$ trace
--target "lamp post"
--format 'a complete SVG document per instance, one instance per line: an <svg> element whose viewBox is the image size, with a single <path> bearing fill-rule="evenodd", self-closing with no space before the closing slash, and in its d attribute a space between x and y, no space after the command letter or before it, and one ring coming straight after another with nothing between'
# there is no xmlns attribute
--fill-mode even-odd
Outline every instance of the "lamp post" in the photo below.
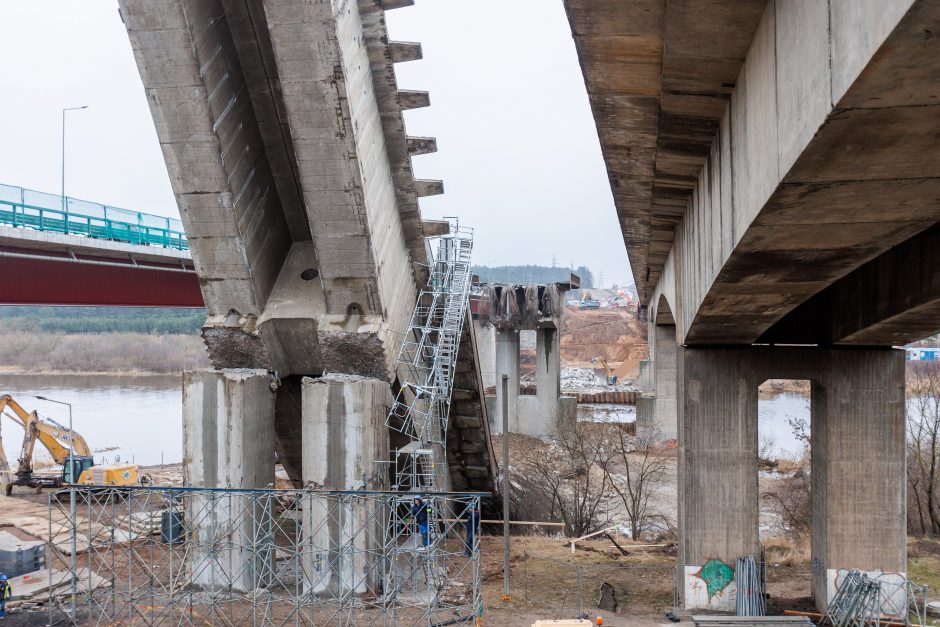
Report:
<svg viewBox="0 0 940 627"><path fill-rule="evenodd" d="M65 193L65 167L66 161L65 148L66 126L66 112L87 109L87 105L77 107L63 108L62 111L62 161L61 186L62 208L64 214L67 210L67 203Z"/></svg>
<svg viewBox="0 0 940 627"><path fill-rule="evenodd" d="M74 465L73 430L72 404L38 395L34 398L45 401L67 406L69 411L68 436L69 449L68 466L68 475L70 482L70 515L71 537L71 556L70 573L72 593L71 598L71 616L73 623L76 618L77 579L76 574L77 564L76 503L74 487L76 480L74 476L75 469Z"/></svg>

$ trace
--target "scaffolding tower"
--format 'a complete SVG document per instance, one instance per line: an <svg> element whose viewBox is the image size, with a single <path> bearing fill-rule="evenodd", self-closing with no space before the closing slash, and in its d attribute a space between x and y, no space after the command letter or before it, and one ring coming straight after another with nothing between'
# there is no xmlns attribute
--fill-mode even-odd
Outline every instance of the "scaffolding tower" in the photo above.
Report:
<svg viewBox="0 0 940 627"><path fill-rule="evenodd" d="M461 227L456 219L449 219L449 233L438 237L436 255L432 254L427 286L419 294L412 318L396 362L402 386L387 417L387 426L409 437L410 443L396 451L394 463L397 489L401 491L418 491L435 492L447 488L440 485L445 465L443 457L458 350L469 299L472 243L472 229Z"/></svg>
<svg viewBox="0 0 940 627"><path fill-rule="evenodd" d="M449 219L449 233L438 237L436 255L429 245L430 271L427 285L419 294L412 318L397 359L397 366L401 388L387 417L387 426L407 436L410 442L393 453L394 488L401 496L391 508L391 528L398 537L388 544L389 574L388 589L401 605L412 603L431 621L439 616L440 609L447 604L445 597L455 574L451 571L457 564L447 537L453 522L468 518L471 524L479 524L472 510L453 512L442 497L446 488L446 437L458 351L469 299L471 276L472 229L461 227L456 219ZM477 556L478 545L466 549ZM424 500L419 502L414 498L416 493Z"/></svg>

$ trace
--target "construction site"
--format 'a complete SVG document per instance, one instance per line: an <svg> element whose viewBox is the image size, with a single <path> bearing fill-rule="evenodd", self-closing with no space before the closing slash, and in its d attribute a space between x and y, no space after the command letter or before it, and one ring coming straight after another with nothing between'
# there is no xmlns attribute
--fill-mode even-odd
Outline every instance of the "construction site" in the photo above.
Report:
<svg viewBox="0 0 940 627"><path fill-rule="evenodd" d="M935 348L940 327L940 2L933 0L636 0L553 0L563 33L549 48L567 47L585 109L609 224L576 236L590 212L572 202L560 220L536 211L522 233L496 200L510 188L544 188L561 197L578 179L501 185L477 175L487 164L460 165L455 189L484 188L498 213L484 215L460 201L441 211L444 181L419 175L421 157L438 152L438 139L407 132L432 101L429 91L402 88L403 66L424 58L422 44L392 38L394 16L422 10L416 0L116 0L114 22L176 212L166 217L73 198L66 191L66 123L87 105L61 108L61 194L0 184L0 307L23 307L18 324L29 324L29 306L184 309L199 315L195 354L171 363L169 383L132 382L121 366L72 378L0 369L0 615L9 625L495 625L517 627L801 625L923 627L940 625L940 365ZM592 255L614 230L620 286L558 265L544 233L570 231L564 252ZM517 138L531 153L567 151L565 134L545 149L542 135L573 129L560 116L536 138ZM485 119L491 100L456 68L442 85L460 84ZM1 341L19 354L38 344L3 326ZM493 265L501 254L527 257L516 274ZM481 18L495 46L502 23L495 10ZM512 25L514 39L546 27L548 21ZM525 70L512 80L526 90L543 75ZM540 102L515 115L543 116ZM551 268L527 262L552 255ZM498 228L480 217L502 213Z"/></svg>

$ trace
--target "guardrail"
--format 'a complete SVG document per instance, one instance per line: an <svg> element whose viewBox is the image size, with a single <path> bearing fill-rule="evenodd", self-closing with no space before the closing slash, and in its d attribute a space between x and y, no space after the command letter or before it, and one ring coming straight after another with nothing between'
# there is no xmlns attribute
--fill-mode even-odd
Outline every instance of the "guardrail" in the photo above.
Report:
<svg viewBox="0 0 940 627"><path fill-rule="evenodd" d="M0 224L57 233L143 245L157 246L188 251L189 245L180 221L175 219L143 213L66 197L64 203L62 196L35 191L13 186L0 185Z"/></svg>

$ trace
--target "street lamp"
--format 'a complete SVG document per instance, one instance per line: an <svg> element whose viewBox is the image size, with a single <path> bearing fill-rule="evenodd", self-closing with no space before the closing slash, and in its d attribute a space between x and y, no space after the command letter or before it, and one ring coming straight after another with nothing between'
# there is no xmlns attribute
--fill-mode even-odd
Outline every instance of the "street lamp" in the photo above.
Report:
<svg viewBox="0 0 940 627"><path fill-rule="evenodd" d="M61 185L62 207L63 214L67 211L67 204L65 194L65 165L66 161L65 154L65 134L66 112L69 111L73 111L87 109L87 105L77 107L63 108L62 111L62 164Z"/></svg>
<svg viewBox="0 0 940 627"><path fill-rule="evenodd" d="M76 574L77 564L76 503L74 487L76 480L74 476L75 470L74 462L72 405L70 403L49 398L44 396L36 395L35 398L45 401L67 406L69 411L68 436L69 449L68 468L68 476L70 480L70 511L71 535L71 562L70 566L72 594L71 603L71 617L74 622L76 615L77 578ZM63 165L64 163L64 150L63 152Z"/></svg>

